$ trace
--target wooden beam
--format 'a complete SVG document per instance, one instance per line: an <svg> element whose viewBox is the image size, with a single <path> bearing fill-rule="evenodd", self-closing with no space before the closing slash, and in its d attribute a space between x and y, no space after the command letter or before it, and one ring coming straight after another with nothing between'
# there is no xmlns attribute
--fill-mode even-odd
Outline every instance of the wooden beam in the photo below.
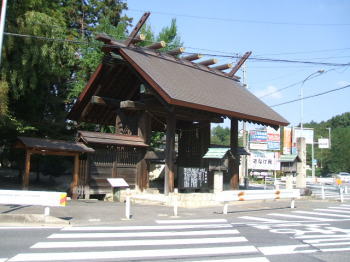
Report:
<svg viewBox="0 0 350 262"><path fill-rule="evenodd" d="M132 39L131 44L135 44L139 42L144 41L146 39L145 35L141 34L139 34L134 38Z"/></svg>
<svg viewBox="0 0 350 262"><path fill-rule="evenodd" d="M197 63L200 65L208 66L214 64L215 64L219 61L216 59L207 59L209 60L205 60Z"/></svg>
<svg viewBox="0 0 350 262"><path fill-rule="evenodd" d="M167 52L167 54L174 56L181 54L185 51L185 48L184 47L180 47L175 49L174 49Z"/></svg>
<svg viewBox="0 0 350 262"><path fill-rule="evenodd" d="M121 101L122 100L115 99L104 97L96 96L92 96L91 99L91 104L96 104L111 107L116 107L116 108L120 107Z"/></svg>
<svg viewBox="0 0 350 262"><path fill-rule="evenodd" d="M203 55L199 54L190 54L192 55L185 56L180 58L188 61L192 61L197 60L203 57Z"/></svg>
<svg viewBox="0 0 350 262"><path fill-rule="evenodd" d="M166 47L166 43L163 41L159 41L161 42L157 42L147 46L145 46L146 48L156 50L156 49L160 49Z"/></svg>
<svg viewBox="0 0 350 262"><path fill-rule="evenodd" d="M237 151L238 147L238 120L235 118L231 118L231 122L230 147L231 153L232 153L235 159L231 158L229 158L229 168L230 182L231 188L235 190L239 189L239 166L240 156L239 156Z"/></svg>
<svg viewBox="0 0 350 262"><path fill-rule="evenodd" d="M168 195L167 194L174 191L175 166L175 139L176 123L176 119L174 114L170 113L168 113L167 119L166 136L166 140L165 161L165 175L164 194Z"/></svg>
<svg viewBox="0 0 350 262"><path fill-rule="evenodd" d="M27 190L29 186L30 170L30 163L31 155L31 151L27 149L25 155L25 173L22 182L22 188L25 190Z"/></svg>
<svg viewBox="0 0 350 262"><path fill-rule="evenodd" d="M252 53L251 51L245 53L234 67L228 74L228 76L233 77L239 69L249 57Z"/></svg>
<svg viewBox="0 0 350 262"><path fill-rule="evenodd" d="M232 64L228 63L230 64L224 64L213 67L211 67L211 69L220 70L225 70L231 68L232 68Z"/></svg>
<svg viewBox="0 0 350 262"><path fill-rule="evenodd" d="M121 101L120 103L120 107L121 109L130 110L145 110L146 107L145 104L137 101L125 100L127 101Z"/></svg>
<svg viewBox="0 0 350 262"><path fill-rule="evenodd" d="M124 42L126 46L130 46L131 45L133 40L137 35L139 31L150 15L150 12L145 12L136 25L133 30L130 34L127 40Z"/></svg>

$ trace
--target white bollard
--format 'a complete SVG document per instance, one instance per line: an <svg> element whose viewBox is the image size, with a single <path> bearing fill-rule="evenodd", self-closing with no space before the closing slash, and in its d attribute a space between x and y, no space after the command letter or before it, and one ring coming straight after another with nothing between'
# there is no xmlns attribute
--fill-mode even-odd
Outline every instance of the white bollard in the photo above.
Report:
<svg viewBox="0 0 350 262"><path fill-rule="evenodd" d="M324 185L322 185L321 188L321 197L323 201L325 198L325 194Z"/></svg>
<svg viewBox="0 0 350 262"><path fill-rule="evenodd" d="M342 202L344 202L344 198L343 191L342 187L339 187L340 198L340 202L344 203Z"/></svg>
<svg viewBox="0 0 350 262"><path fill-rule="evenodd" d="M227 215L228 211L228 203L226 202L224 202L223 213L223 214Z"/></svg>
<svg viewBox="0 0 350 262"><path fill-rule="evenodd" d="M50 207L45 207L44 212L44 216L49 216L50 214Z"/></svg>
<svg viewBox="0 0 350 262"><path fill-rule="evenodd" d="M293 209L295 208L295 199L291 199L291 203L290 208Z"/></svg>
<svg viewBox="0 0 350 262"><path fill-rule="evenodd" d="M178 215L178 190L176 187L174 190L174 216L177 217Z"/></svg>
<svg viewBox="0 0 350 262"><path fill-rule="evenodd" d="M126 194L125 209L125 215L126 219L130 219L130 188L127 188L126 190Z"/></svg>
<svg viewBox="0 0 350 262"><path fill-rule="evenodd" d="M347 194L348 194L348 187L346 185L344 188L344 193Z"/></svg>

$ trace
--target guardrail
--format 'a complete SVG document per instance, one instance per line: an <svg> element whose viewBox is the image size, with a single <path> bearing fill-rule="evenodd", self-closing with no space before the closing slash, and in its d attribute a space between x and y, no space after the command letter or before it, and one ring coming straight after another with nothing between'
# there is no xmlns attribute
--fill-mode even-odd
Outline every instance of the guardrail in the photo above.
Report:
<svg viewBox="0 0 350 262"><path fill-rule="evenodd" d="M171 203L173 207L173 211L174 217L178 217L178 189L176 188L175 187L174 192L171 197L162 195L144 195L140 194L136 195L131 195L130 189L128 188L126 189L125 208L125 215L126 219L130 219L131 217L130 209L131 205L131 200L142 200L151 202L155 202L164 204Z"/></svg>
<svg viewBox="0 0 350 262"><path fill-rule="evenodd" d="M283 190L245 190L241 191L237 190L228 191L224 191L216 194L215 200L219 202L223 202L224 204L223 210L223 214L228 214L228 208L229 202L238 201L261 200L266 200L287 199L291 199L290 207L293 208L295 207L295 199L300 198L300 190L296 189L292 189L288 190L287 189Z"/></svg>
<svg viewBox="0 0 350 262"><path fill-rule="evenodd" d="M24 205L35 205L46 206L44 213L45 216L49 216L50 212L49 206L65 206L67 198L67 193L61 192L37 191L12 190L0 190L0 204Z"/></svg>
<svg viewBox="0 0 350 262"><path fill-rule="evenodd" d="M344 202L344 195L349 193L348 190L348 186L344 186L320 185L308 185L308 188L315 191L318 190L321 192L318 194L314 194L314 191L313 193L316 197L316 195L320 195L322 200L325 200L326 198L330 198L334 197L339 198L340 203L341 202ZM331 195L328 194L332 193L331 194Z"/></svg>

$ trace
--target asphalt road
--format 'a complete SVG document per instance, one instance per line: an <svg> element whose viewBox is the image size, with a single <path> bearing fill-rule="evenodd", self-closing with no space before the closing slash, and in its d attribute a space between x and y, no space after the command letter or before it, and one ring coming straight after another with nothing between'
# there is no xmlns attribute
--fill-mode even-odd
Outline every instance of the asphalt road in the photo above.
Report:
<svg viewBox="0 0 350 262"><path fill-rule="evenodd" d="M328 261L350 261L350 203L309 201L295 209L261 204L257 207L235 210L230 207L228 215L222 215L214 214L210 217L203 218L196 216L194 210L192 217L160 217L141 225L131 220L113 225L97 226L47 228L14 228L4 227L0 228L1 241L0 246L0 261L226 261L247 262Z"/></svg>

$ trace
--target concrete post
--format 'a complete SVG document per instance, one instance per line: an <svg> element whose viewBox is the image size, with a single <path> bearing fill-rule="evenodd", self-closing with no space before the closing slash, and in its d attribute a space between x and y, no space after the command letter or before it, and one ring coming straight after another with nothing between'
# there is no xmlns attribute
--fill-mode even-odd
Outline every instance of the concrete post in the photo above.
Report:
<svg viewBox="0 0 350 262"><path fill-rule="evenodd" d="M286 189L293 189L293 176L289 174L289 175L286 176Z"/></svg>
<svg viewBox="0 0 350 262"><path fill-rule="evenodd" d="M297 168L296 187L299 188L306 188L306 145L305 138L303 137L301 137L297 139L297 145L298 155L301 160L301 162L297 163Z"/></svg>
<svg viewBox="0 0 350 262"><path fill-rule="evenodd" d="M221 171L214 171L214 193L222 192L223 190L223 172Z"/></svg>

